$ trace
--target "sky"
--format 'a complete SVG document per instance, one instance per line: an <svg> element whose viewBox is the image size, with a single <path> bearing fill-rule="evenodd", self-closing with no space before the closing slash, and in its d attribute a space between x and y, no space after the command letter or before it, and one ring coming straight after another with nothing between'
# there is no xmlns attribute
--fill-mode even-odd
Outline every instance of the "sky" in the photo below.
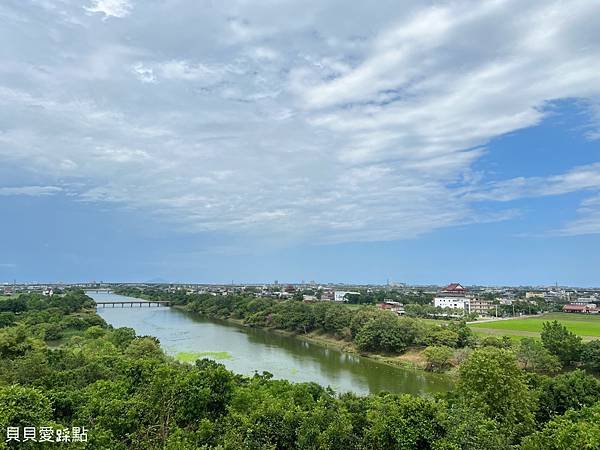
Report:
<svg viewBox="0 0 600 450"><path fill-rule="evenodd" d="M350 2L343 0L3 0L0 4L0 281L77 281L266 282L433 283L600 286L600 26L600 2L577 0L404 1Z"/></svg>

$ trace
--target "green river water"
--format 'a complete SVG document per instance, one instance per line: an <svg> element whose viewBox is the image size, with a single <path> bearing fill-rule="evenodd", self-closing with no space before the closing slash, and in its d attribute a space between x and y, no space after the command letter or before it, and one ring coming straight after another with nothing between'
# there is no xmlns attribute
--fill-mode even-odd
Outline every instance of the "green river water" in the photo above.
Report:
<svg viewBox="0 0 600 450"><path fill-rule="evenodd" d="M227 322L199 317L180 310L166 307L132 307L98 307L98 314L115 327L131 327L140 335L149 335L157 337L168 354L192 359L196 356L210 357L222 363L233 372L249 375L258 372L269 371L275 378L286 379L295 382L315 382L342 392L350 391L362 394L384 391L419 394L425 394L446 391L452 388L452 382L445 376L407 369L398 368L379 363L367 358L327 348L292 337L284 336L264 330L249 328ZM90 291L88 295L98 301L122 301L130 298L110 293L98 293Z"/></svg>

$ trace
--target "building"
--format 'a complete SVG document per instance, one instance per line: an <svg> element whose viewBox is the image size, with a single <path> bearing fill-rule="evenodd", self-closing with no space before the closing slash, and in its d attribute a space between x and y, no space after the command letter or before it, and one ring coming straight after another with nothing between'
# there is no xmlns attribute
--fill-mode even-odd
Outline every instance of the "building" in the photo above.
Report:
<svg viewBox="0 0 600 450"><path fill-rule="evenodd" d="M378 307L385 310L389 310L398 314L398 315L402 315L405 314L404 305L401 303L396 301L386 300L385 301L379 304Z"/></svg>
<svg viewBox="0 0 600 450"><path fill-rule="evenodd" d="M533 292L529 291L531 292L526 292L525 297L527 299L537 298L544 299L545 295L545 293L543 292Z"/></svg>
<svg viewBox="0 0 600 450"><path fill-rule="evenodd" d="M464 310L468 302L468 298L448 297L434 297L434 307L459 309Z"/></svg>
<svg viewBox="0 0 600 450"><path fill-rule="evenodd" d="M598 314L600 311L594 304L583 305L577 304L568 304L563 306L563 312L570 313L596 314Z"/></svg>
<svg viewBox="0 0 600 450"><path fill-rule="evenodd" d="M468 290L458 283L452 283L446 287L437 293L446 296L464 297L468 294Z"/></svg>
<svg viewBox="0 0 600 450"><path fill-rule="evenodd" d="M321 301L333 301L334 299L334 291L328 290L330 289L326 289L321 291Z"/></svg>
<svg viewBox="0 0 600 450"><path fill-rule="evenodd" d="M495 299L499 302L500 305L507 305L509 306L513 304L513 299L504 297L503 297Z"/></svg>
<svg viewBox="0 0 600 450"><path fill-rule="evenodd" d="M569 303L572 305L594 305L595 307L595 304L598 300L598 298L593 297L589 296L591 297L582 297L576 298L578 299Z"/></svg>
<svg viewBox="0 0 600 450"><path fill-rule="evenodd" d="M339 302L346 302L347 300L346 296L347 294L356 295L360 295L360 293L355 291L336 291L338 290L334 291L334 301Z"/></svg>
<svg viewBox="0 0 600 450"><path fill-rule="evenodd" d="M468 290L458 283L453 283L439 291L434 299L434 307L458 309L464 310L469 300L467 296Z"/></svg>
<svg viewBox="0 0 600 450"><path fill-rule="evenodd" d="M477 298L468 299L467 308L469 313L473 313L479 315L492 315L496 308L496 306L493 301Z"/></svg>

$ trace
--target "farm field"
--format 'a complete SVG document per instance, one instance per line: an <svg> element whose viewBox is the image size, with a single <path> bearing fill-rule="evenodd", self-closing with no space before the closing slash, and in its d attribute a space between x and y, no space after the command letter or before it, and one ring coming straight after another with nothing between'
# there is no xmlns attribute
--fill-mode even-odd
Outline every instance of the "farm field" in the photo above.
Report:
<svg viewBox="0 0 600 450"><path fill-rule="evenodd" d="M502 320L470 324L471 328L478 334L484 334L500 336L505 335L519 337L539 337L543 327L543 322L556 320L562 323L567 329L584 338L584 340L591 340L600 336L600 316L591 315L560 313L550 313L541 316L518 319Z"/></svg>

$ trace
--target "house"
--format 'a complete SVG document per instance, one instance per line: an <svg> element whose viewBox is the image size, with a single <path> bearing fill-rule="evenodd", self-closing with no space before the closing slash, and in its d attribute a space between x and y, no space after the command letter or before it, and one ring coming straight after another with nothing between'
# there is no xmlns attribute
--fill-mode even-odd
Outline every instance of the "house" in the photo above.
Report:
<svg viewBox="0 0 600 450"><path fill-rule="evenodd" d="M594 314L598 314L600 311L594 304L583 305L577 304L568 304L563 306L563 312L570 313L575 313Z"/></svg>
<svg viewBox="0 0 600 450"><path fill-rule="evenodd" d="M467 294L468 290L458 283L453 283L439 291L434 299L434 307L447 308L460 309L464 310L468 302Z"/></svg>
<svg viewBox="0 0 600 450"><path fill-rule="evenodd" d="M330 290L323 290L321 293L321 301L333 301L334 299L334 292Z"/></svg>
<svg viewBox="0 0 600 450"><path fill-rule="evenodd" d="M401 303L396 301L386 300L385 301L377 305L380 309L389 310L398 314L398 315L402 315L405 314L404 305Z"/></svg>

